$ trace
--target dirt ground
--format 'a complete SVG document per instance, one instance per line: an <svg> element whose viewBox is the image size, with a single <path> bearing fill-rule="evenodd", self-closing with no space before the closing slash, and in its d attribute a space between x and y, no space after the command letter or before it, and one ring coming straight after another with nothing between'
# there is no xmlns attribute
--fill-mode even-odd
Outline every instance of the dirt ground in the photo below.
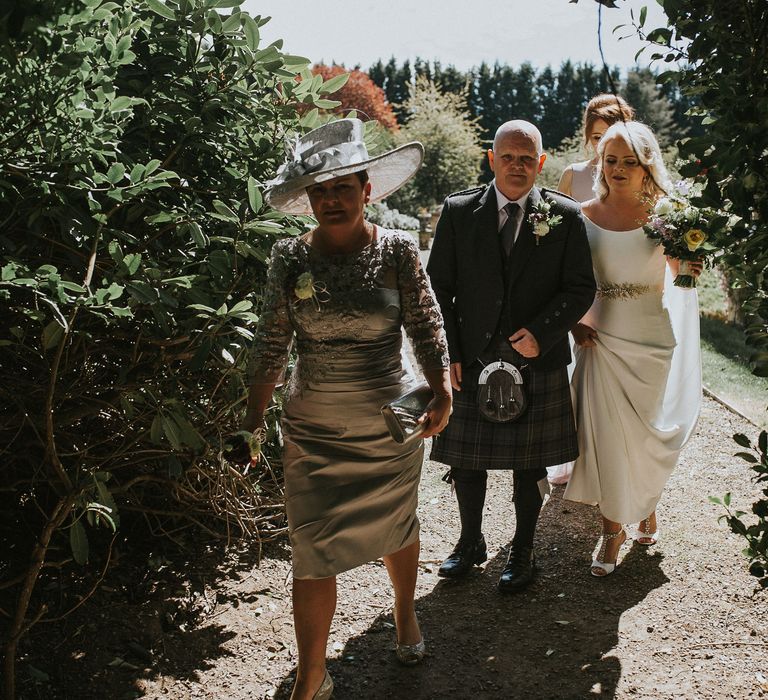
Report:
<svg viewBox="0 0 768 700"><path fill-rule="evenodd" d="M376 561L339 577L339 604L328 647L329 669L336 683L335 698L454 698L680 698L707 699L768 697L768 591L756 592L756 580L747 573L740 540L717 521L722 510L707 499L731 490L735 505L748 511L756 492L744 463L730 456L737 449L729 438L735 431L755 435L757 429L707 398L698 428L669 484L658 511L662 537L654 548L625 545L616 574L601 580L591 577L588 567L599 530L596 509L562 500L562 487L557 487L543 511L537 537L538 581L524 593L502 598L495 587L512 535L511 474L491 474L484 529L491 550L488 564L465 581L447 583L437 577L437 567L457 537L458 519L451 490L440 478L445 470L439 464L425 464L421 493L422 550L416 604L429 650L424 665L405 669L394 660L390 589L384 566ZM261 700L288 698L296 659L290 608L290 560L284 543L269 547L258 565L253 551L230 551L224 562L211 550L185 562L156 555L127 578L119 565L102 590L60 627L37 626L26 643L20 666L21 698L120 700L136 698Z"/></svg>

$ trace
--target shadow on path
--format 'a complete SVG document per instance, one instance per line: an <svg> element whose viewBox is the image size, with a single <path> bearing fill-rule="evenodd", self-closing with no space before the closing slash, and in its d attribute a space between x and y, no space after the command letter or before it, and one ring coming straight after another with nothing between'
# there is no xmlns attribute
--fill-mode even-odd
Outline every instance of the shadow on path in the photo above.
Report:
<svg viewBox="0 0 768 700"><path fill-rule="evenodd" d="M379 616L363 634L349 639L340 657L328 663L337 688L333 698L438 698L442 699L487 698L554 698L613 697L622 671L620 662L610 651L617 645L620 616L668 580L659 566L663 557L637 545L623 548L625 555L614 575L598 580L589 573L589 564L598 533L594 508L562 501L557 492L542 513L537 540L538 579L524 594L501 596L495 584L506 561L506 546L486 566L460 581L438 581L431 592L417 600L417 609L429 652L423 665L406 669L397 662L392 650L394 633L391 614ZM284 679L275 698L289 698L293 675Z"/></svg>

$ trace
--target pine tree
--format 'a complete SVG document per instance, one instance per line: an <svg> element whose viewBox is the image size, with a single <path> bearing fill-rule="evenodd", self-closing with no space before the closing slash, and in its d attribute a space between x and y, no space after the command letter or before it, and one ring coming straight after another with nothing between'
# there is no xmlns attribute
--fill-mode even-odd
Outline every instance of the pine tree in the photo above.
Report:
<svg viewBox="0 0 768 700"><path fill-rule="evenodd" d="M649 125L653 130L662 148L672 145L676 139L684 135L674 119L674 107L668 98L663 95L656 84L655 76L650 69L635 69L628 72L627 77L622 89L622 93L625 98L635 109L637 119Z"/></svg>

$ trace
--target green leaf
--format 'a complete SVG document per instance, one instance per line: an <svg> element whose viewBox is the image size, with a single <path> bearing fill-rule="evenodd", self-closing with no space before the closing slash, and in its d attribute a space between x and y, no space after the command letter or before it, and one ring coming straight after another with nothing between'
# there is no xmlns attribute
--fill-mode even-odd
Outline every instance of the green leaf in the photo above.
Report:
<svg viewBox="0 0 768 700"><path fill-rule="evenodd" d="M301 56L285 54L283 56L283 63L285 67L298 71L310 65L312 60ZM321 76L316 76L322 79Z"/></svg>
<svg viewBox="0 0 768 700"><path fill-rule="evenodd" d="M121 180L122 180L125 174L125 166L121 163L114 163L109 169L107 173L107 177L108 181L112 184L117 184Z"/></svg>
<svg viewBox="0 0 768 700"><path fill-rule="evenodd" d="M644 26L646 20L647 12L647 7L643 6L640 11L639 17L639 21L638 23L641 28Z"/></svg>
<svg viewBox="0 0 768 700"><path fill-rule="evenodd" d="M342 104L340 101L323 99L314 99L313 104L317 107L321 109L327 109L325 110L334 109Z"/></svg>
<svg viewBox="0 0 768 700"><path fill-rule="evenodd" d="M111 522L113 531L119 526L120 520L116 503L111 493L105 483L100 480L96 480L97 491L98 491L101 504L110 509Z"/></svg>
<svg viewBox="0 0 768 700"><path fill-rule="evenodd" d="M138 182L142 179L145 172L145 166L142 164L136 164L131 170L129 176L130 181L134 184Z"/></svg>
<svg viewBox="0 0 768 700"><path fill-rule="evenodd" d="M56 321L52 321L46 325L43 331L42 340L44 350L49 350L59 345L60 342L64 334L64 328Z"/></svg>
<svg viewBox="0 0 768 700"><path fill-rule="evenodd" d="M319 91L324 94L329 94L337 91L343 87L348 81L351 73L343 73L324 82Z"/></svg>
<svg viewBox="0 0 768 700"><path fill-rule="evenodd" d="M175 13L167 6L159 0L145 0L146 4L157 14L167 19L174 20L176 17Z"/></svg>
<svg viewBox="0 0 768 700"><path fill-rule="evenodd" d="M154 418L151 425L150 432L150 440L156 444L160 444L162 440L162 415L159 413L157 413Z"/></svg>
<svg viewBox="0 0 768 700"><path fill-rule="evenodd" d="M228 18L223 22L221 30L222 33L235 33L239 31L241 27L241 20L239 12L235 12Z"/></svg>
<svg viewBox="0 0 768 700"><path fill-rule="evenodd" d="M257 181L251 176L249 176L247 185L249 202L250 208L254 213L258 213L263 206L263 202L261 192L259 191Z"/></svg>
<svg viewBox="0 0 768 700"><path fill-rule="evenodd" d="M88 562L89 554L89 545L86 531L84 526L80 520L76 520L70 528L70 545L74 560L78 564L83 565Z"/></svg>
<svg viewBox="0 0 768 700"><path fill-rule="evenodd" d="M238 302L229 310L229 314L231 315L244 312L250 310L253 306L252 302L247 300L242 301Z"/></svg>
<svg viewBox="0 0 768 700"><path fill-rule="evenodd" d="M175 421L179 429L179 433L181 441L188 446L196 450L201 449L205 443L189 420L184 416L178 413L173 413L170 418Z"/></svg>
<svg viewBox="0 0 768 700"><path fill-rule="evenodd" d="M739 433L733 435L733 440L739 445L746 448L751 448L751 441L746 435Z"/></svg>
<svg viewBox="0 0 768 700"><path fill-rule="evenodd" d="M201 304L190 304L187 308L199 311L205 312L212 315L216 313L214 308Z"/></svg>
<svg viewBox="0 0 768 700"><path fill-rule="evenodd" d="M739 452L734 454L735 457L738 457L749 463L754 464L760 461L751 453L743 452Z"/></svg>
<svg viewBox="0 0 768 700"><path fill-rule="evenodd" d="M17 265L11 262L2 267L0 271L0 279L3 281L8 281L13 280L16 276Z"/></svg>
<svg viewBox="0 0 768 700"><path fill-rule="evenodd" d="M169 416L164 415L161 420L162 422L163 432L174 450L181 450L183 446L179 429L175 421Z"/></svg>
<svg viewBox="0 0 768 700"><path fill-rule="evenodd" d="M239 218L236 213L220 200L214 200L213 205L217 212L227 220L235 222L239 222Z"/></svg>
<svg viewBox="0 0 768 700"><path fill-rule="evenodd" d="M258 25L250 15L244 13L242 16L243 28L246 38L248 48L252 51L257 51L260 41L260 34Z"/></svg>
<svg viewBox="0 0 768 700"><path fill-rule="evenodd" d="M62 288L75 293L82 294L86 293L86 288L79 284L65 280L63 280L57 283Z"/></svg>
<svg viewBox="0 0 768 700"><path fill-rule="evenodd" d="M158 294L157 290L147 283L143 281L138 280L130 282L125 286L131 296L140 303L147 304L154 304L158 298Z"/></svg>
<svg viewBox="0 0 768 700"><path fill-rule="evenodd" d="M122 261L126 268L129 274L132 275L136 273L140 265L141 261L141 254L136 253L127 255Z"/></svg>
<svg viewBox="0 0 768 700"><path fill-rule="evenodd" d="M134 99L130 97L126 96L121 96L114 99L110 105L110 111L114 113L128 110L132 107L134 103Z"/></svg>
<svg viewBox="0 0 768 700"><path fill-rule="evenodd" d="M203 232L201 228L197 222L191 221L188 225L190 233L195 243L198 248L206 248L210 242L207 236Z"/></svg>

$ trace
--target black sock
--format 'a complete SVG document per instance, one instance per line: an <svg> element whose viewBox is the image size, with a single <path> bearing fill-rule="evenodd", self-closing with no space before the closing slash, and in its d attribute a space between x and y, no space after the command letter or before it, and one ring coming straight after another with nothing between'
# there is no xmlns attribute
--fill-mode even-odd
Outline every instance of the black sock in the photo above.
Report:
<svg viewBox="0 0 768 700"><path fill-rule="evenodd" d="M461 542L476 542L482 534L482 519L486 490L487 474L486 470L476 470L452 468L451 475L455 488L461 523Z"/></svg>
<svg viewBox="0 0 768 700"><path fill-rule="evenodd" d="M538 481L542 477L539 470L521 470L514 472L514 498L516 522L516 528L513 543L514 547L532 548L539 514L543 501L538 485ZM546 476L546 469L543 474Z"/></svg>

